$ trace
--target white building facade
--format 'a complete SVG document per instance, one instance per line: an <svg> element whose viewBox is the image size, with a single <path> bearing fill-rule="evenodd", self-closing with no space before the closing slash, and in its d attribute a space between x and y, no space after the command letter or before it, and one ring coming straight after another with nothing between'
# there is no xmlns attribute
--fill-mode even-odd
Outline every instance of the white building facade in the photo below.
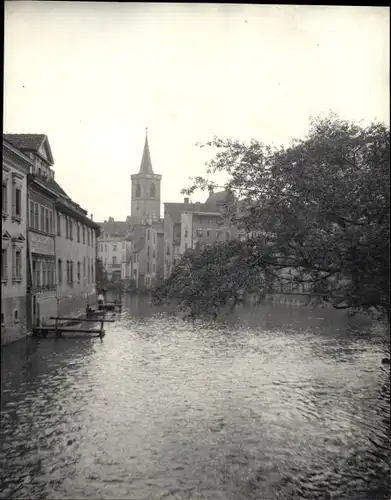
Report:
<svg viewBox="0 0 391 500"><path fill-rule="evenodd" d="M1 345L6 344L24 337L29 332L29 319L26 307L27 277L27 223L28 219L27 208L27 177L32 167L30 159L15 148L9 143L3 139L2 190L2 246L1 279Z"/></svg>

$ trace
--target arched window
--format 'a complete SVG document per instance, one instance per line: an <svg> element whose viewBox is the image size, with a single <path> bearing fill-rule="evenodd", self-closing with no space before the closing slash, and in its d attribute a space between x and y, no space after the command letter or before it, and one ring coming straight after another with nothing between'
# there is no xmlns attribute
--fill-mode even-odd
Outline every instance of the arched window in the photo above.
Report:
<svg viewBox="0 0 391 500"><path fill-rule="evenodd" d="M152 183L150 187L150 195L151 197L155 197L156 195L156 187L154 183Z"/></svg>
<svg viewBox="0 0 391 500"><path fill-rule="evenodd" d="M137 184L136 187L136 197L140 197L141 195L141 188L140 184Z"/></svg>

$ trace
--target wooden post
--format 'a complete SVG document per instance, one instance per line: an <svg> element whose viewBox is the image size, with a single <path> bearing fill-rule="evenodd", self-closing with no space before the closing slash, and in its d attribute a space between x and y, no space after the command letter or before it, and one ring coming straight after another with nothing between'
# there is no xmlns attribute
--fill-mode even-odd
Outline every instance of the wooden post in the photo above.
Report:
<svg viewBox="0 0 391 500"><path fill-rule="evenodd" d="M59 319L60 318L56 317L55 322L55 330L56 338L62 337L61 336L61 332L58 331L58 323Z"/></svg>

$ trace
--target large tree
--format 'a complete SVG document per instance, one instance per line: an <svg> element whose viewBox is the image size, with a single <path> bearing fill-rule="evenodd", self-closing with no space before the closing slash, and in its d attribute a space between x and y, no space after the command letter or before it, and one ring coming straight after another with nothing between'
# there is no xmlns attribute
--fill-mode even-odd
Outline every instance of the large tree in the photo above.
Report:
<svg viewBox="0 0 391 500"><path fill-rule="evenodd" d="M270 290L271 282L281 280L306 284L309 290L335 307L389 315L389 162L390 158L389 131L382 123L374 123L365 127L343 120L333 114L323 119L311 119L309 134L304 138L295 140L287 147L272 147L254 139L249 143L216 137L204 146L215 148L215 155L207 167L207 178L194 178L192 185L184 191L190 194L197 188L205 189L213 187L213 173L228 172L227 188L236 194L238 205L228 213L232 223L243 226L247 234L251 234L251 253L246 252L250 246L248 241L213 246L200 252L189 253L179 267L160 290L160 297L170 296L173 290L194 314L201 314L203 310L202 291L218 296L217 309L230 298L227 290L223 295L226 279L211 281L211 276L221 275L233 282L236 267L244 277L240 279L240 288ZM205 271L194 274L194 265L207 269L212 260L213 273ZM231 265L220 255L233 253L230 262L239 259L239 264Z"/></svg>

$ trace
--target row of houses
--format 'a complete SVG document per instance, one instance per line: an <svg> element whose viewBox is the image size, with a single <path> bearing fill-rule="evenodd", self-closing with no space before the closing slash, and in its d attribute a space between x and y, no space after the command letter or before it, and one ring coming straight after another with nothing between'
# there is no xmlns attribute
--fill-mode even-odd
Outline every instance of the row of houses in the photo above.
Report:
<svg viewBox="0 0 391 500"><path fill-rule="evenodd" d="M72 200L55 180L54 161L48 137L42 134L4 134L3 140L2 189L2 249L1 276L2 286L1 309L1 343L5 344L18 339L32 331L34 324L49 324L53 316L73 316L84 312L87 303L93 305L96 301L96 278L97 240L101 229L81 206Z"/></svg>
<svg viewBox="0 0 391 500"><path fill-rule="evenodd" d="M187 249L191 248L195 249L214 242L240 237L238 230L227 222L224 217L225 208L235 203L233 195L225 191L210 194L204 203L192 203L189 198L184 198L183 202L175 203L164 203L164 213L162 218L160 212L161 201L160 197L162 176L154 173L147 135L146 137L139 172L131 175L131 214L123 221L116 221L111 217L100 223L101 234L98 240L98 257L108 281L130 283L137 289L145 289L152 288L160 283L171 273L173 268Z"/></svg>

